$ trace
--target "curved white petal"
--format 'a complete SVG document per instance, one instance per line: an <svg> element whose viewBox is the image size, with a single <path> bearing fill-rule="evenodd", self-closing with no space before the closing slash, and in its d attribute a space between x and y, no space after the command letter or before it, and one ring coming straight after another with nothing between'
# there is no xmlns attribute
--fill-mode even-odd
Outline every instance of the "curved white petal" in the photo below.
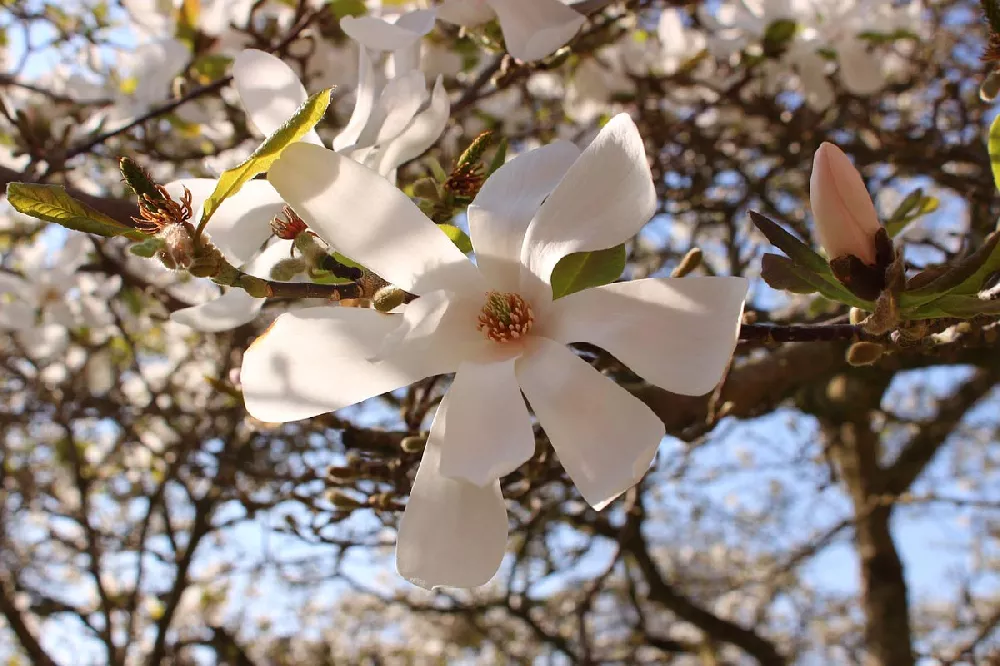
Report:
<svg viewBox="0 0 1000 666"><path fill-rule="evenodd" d="M33 328L35 324L36 310L26 303L16 301L11 303L4 303L0 309L0 330L8 330L23 331Z"/></svg>
<svg viewBox="0 0 1000 666"><path fill-rule="evenodd" d="M387 177L394 169L422 154L436 142L447 125L450 111L450 102L443 84L443 79L439 76L435 84L428 107L417 114L406 128L386 145L378 161L377 172Z"/></svg>
<svg viewBox="0 0 1000 666"><path fill-rule="evenodd" d="M349 122L334 139L332 145L333 149L339 152L345 151L356 145L360 137L365 130L372 115L378 93L377 77L371 57L365 48L359 50L359 70L355 104Z"/></svg>
<svg viewBox="0 0 1000 666"><path fill-rule="evenodd" d="M520 279L522 246L526 229L545 199L555 188L580 154L580 150L569 141L557 141L518 156L502 166L489 177L468 209L469 228L478 268L492 288L502 291L517 291Z"/></svg>
<svg viewBox="0 0 1000 666"><path fill-rule="evenodd" d="M260 251L262 245L272 234L270 222L274 217L281 215L285 204L281 197L271 184L263 180L256 179L248 182L235 194L224 201L206 225L206 229L212 241L232 263L239 265L248 261Z"/></svg>
<svg viewBox="0 0 1000 666"><path fill-rule="evenodd" d="M546 288L553 268L560 259L570 253L610 248L633 237L651 217L656 207L656 193L641 137L633 121L626 114L619 114L609 121L576 161L541 207L527 229L521 255L522 261ZM535 293L532 300L541 299L543 295Z"/></svg>
<svg viewBox="0 0 1000 666"><path fill-rule="evenodd" d="M171 320L203 332L216 332L234 329L253 320L259 312L265 301L264 299L256 299L250 296L242 289L232 288L217 298L203 304L175 311L170 316Z"/></svg>
<svg viewBox="0 0 1000 666"><path fill-rule="evenodd" d="M840 77L846 89L854 95L870 95L880 90L885 84L885 78L880 64L877 58L867 50L867 43L859 38L843 39L836 44L837 58L840 68Z"/></svg>
<svg viewBox="0 0 1000 666"><path fill-rule="evenodd" d="M276 264L285 259L291 257L292 248L294 247L294 242L290 240L276 239L261 252L247 263L243 268L244 272L254 276L266 279L270 279L271 270Z"/></svg>
<svg viewBox="0 0 1000 666"><path fill-rule="evenodd" d="M399 524L396 551L396 566L399 574L416 585L428 589L439 586L474 587L487 583L495 574L501 564L506 547L508 525L506 509L499 484L496 480L484 487L442 476L439 471L440 454L436 446L428 442L415 479L408 504Z"/></svg>
<svg viewBox="0 0 1000 666"><path fill-rule="evenodd" d="M421 47L421 39L416 39L410 44L394 49L392 54L393 76L399 76L419 68ZM433 28L436 21L436 11L432 10L417 10L401 15L397 21L396 25L416 33L419 38L429 33Z"/></svg>
<svg viewBox="0 0 1000 666"><path fill-rule="evenodd" d="M472 27L489 21L495 16L494 12L487 3L482 0L444 0L437 8L437 16L442 20L450 23Z"/></svg>
<svg viewBox="0 0 1000 666"><path fill-rule="evenodd" d="M511 55L522 61L535 61L549 55L567 43L579 30L585 21L585 17L567 6L559 0L486 0L496 13L500 22L507 48Z"/></svg>
<svg viewBox="0 0 1000 666"><path fill-rule="evenodd" d="M554 301L539 334L563 343L588 342L606 350L647 381L669 391L685 395L703 395L716 386L729 363L736 344L748 283L746 279L735 277L693 277L678 279L648 279L611 284L578 292Z"/></svg>
<svg viewBox="0 0 1000 666"><path fill-rule="evenodd" d="M426 82L423 74L418 71L413 71L404 76L392 79L385 86L367 127L358 139L357 146L381 145L397 137L412 121L427 97Z"/></svg>
<svg viewBox="0 0 1000 666"><path fill-rule="evenodd" d="M247 411L254 417L267 422L288 422L336 410L396 389L433 374L455 370L430 353L406 354L400 349L392 360L375 363L366 360L375 354L391 331L401 322L399 316L382 314L370 309L329 306L303 309L284 314L247 349L243 359L241 377Z"/></svg>
<svg viewBox="0 0 1000 666"><path fill-rule="evenodd" d="M252 123L262 135L269 136L284 124L307 98L306 92L298 77L288 65L280 59L263 51L248 49L242 51L236 56L232 70L236 87L243 105ZM312 129L302 140L307 142L321 145L321 140Z"/></svg>
<svg viewBox="0 0 1000 666"><path fill-rule="evenodd" d="M665 432L664 424L640 401L612 380L604 376L560 343L539 337L533 339L533 349L517 361L516 370L519 383L564 467L586 501L598 511L640 480L645 473Z"/></svg>
<svg viewBox="0 0 1000 666"><path fill-rule="evenodd" d="M458 369L455 379L436 412L428 440L441 450L440 473L446 477L460 479L481 486L487 485L515 470L533 455L535 447L532 423L515 376L515 359L488 364L464 363Z"/></svg>
<svg viewBox="0 0 1000 666"><path fill-rule="evenodd" d="M396 286L419 295L441 288L482 290L482 278L474 266L434 223L429 220L406 195L378 174L344 156L316 146L299 143L288 147L270 170L268 178L277 190L316 233L338 251L365 266Z"/></svg>
<svg viewBox="0 0 1000 666"><path fill-rule="evenodd" d="M368 16L355 17L345 16L340 21L340 26L347 36L358 42L364 47L379 51L393 51L411 46L434 28L435 12L428 10L417 10L401 17L396 23L390 23L378 17Z"/></svg>

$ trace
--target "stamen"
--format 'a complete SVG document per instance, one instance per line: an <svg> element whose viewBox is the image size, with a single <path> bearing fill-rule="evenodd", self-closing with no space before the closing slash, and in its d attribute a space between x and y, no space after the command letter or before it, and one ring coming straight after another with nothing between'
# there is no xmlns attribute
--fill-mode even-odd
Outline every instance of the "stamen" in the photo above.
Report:
<svg viewBox="0 0 1000 666"><path fill-rule="evenodd" d="M529 304L518 294L492 291L487 294L486 302L478 319L477 329L483 332L488 339L498 343L502 343L523 338L530 330L533 323L533 315Z"/></svg>

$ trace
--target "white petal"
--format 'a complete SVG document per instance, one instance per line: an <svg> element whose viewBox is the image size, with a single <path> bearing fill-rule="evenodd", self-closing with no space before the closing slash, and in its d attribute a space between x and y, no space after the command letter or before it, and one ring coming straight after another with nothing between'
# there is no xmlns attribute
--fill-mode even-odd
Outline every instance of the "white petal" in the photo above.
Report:
<svg viewBox="0 0 1000 666"><path fill-rule="evenodd" d="M272 268L279 262L285 259L290 258L294 242L289 240L276 239L273 243L269 244L266 248L243 267L244 272L254 276L266 279L270 279L270 273Z"/></svg>
<svg viewBox="0 0 1000 666"><path fill-rule="evenodd" d="M359 71L355 105L348 123L340 133L334 138L332 148L339 152L344 151L355 146L368 125L374 109L379 90L376 75L371 57L366 49L362 48L359 52Z"/></svg>
<svg viewBox="0 0 1000 666"><path fill-rule="evenodd" d="M450 104L447 92L444 87L442 77L439 76L435 84L428 107L417 114L407 128L389 142L382 153L377 166L377 171L384 176L388 176L394 169L422 154L436 142L447 125L450 111Z"/></svg>
<svg viewBox="0 0 1000 666"><path fill-rule="evenodd" d="M516 157L493 173L485 183L468 210L470 234L475 251L477 266L492 288L502 291L516 291L519 285L521 266L520 255L526 229L546 197L550 195L580 154L576 146L566 141L557 141Z"/></svg>
<svg viewBox="0 0 1000 666"><path fill-rule="evenodd" d="M516 370L519 383L566 471L588 503L598 511L638 482L645 473L665 432L664 424L640 401L612 380L604 376L560 343L539 337L533 339L534 349L517 361Z"/></svg>
<svg viewBox="0 0 1000 666"><path fill-rule="evenodd" d="M437 8L438 18L449 23L471 27L490 21L495 15L492 9L483 0L444 0Z"/></svg>
<svg viewBox="0 0 1000 666"><path fill-rule="evenodd" d="M204 203L214 190L217 180L212 178L186 178L169 182L164 187L173 199L179 202L184 194L186 188L190 192L192 199L192 211L197 214ZM195 221L196 223L198 218L196 214Z"/></svg>
<svg viewBox="0 0 1000 666"><path fill-rule="evenodd" d="M21 331L30 329L35 325L36 309L25 303L15 301L11 303L3 303L0 307L0 330L14 330Z"/></svg>
<svg viewBox="0 0 1000 666"><path fill-rule="evenodd" d="M306 91L295 72L281 59L259 50L248 49L242 51L236 56L232 70L237 89L244 107L252 123L262 135L269 136L284 124L307 98ZM319 136L311 130L302 140L310 143L321 144Z"/></svg>
<svg viewBox="0 0 1000 666"><path fill-rule="evenodd" d="M233 264L240 265L248 261L260 251L262 244L273 234L269 222L275 217L281 215L285 204L281 197L271 184L263 180L256 179L248 182L234 195L224 201L209 221L206 229L212 241Z"/></svg>
<svg viewBox="0 0 1000 666"><path fill-rule="evenodd" d="M283 197L318 235L338 251L370 269L394 285L418 295L442 288L482 290L482 278L476 269L437 226L428 219L407 196L378 174L347 158L319 147L299 143L288 147L269 171L269 180Z"/></svg>
<svg viewBox="0 0 1000 666"><path fill-rule="evenodd" d="M373 363L366 360L375 354L385 338L400 322L399 316L382 314L370 309L339 307L315 307L290 312L279 316L270 329L258 338L245 353L241 371L241 379L247 411L254 417L267 422L287 422L333 411L399 388L430 375L453 371L432 354L396 354L391 361Z"/></svg>
<svg viewBox="0 0 1000 666"><path fill-rule="evenodd" d="M522 61L535 61L549 55L567 43L579 30L585 21L584 16L568 7L559 0L486 0L492 6L499 19L507 48L511 55Z"/></svg>
<svg viewBox="0 0 1000 666"><path fill-rule="evenodd" d="M487 583L495 574L501 564L506 547L508 525L506 509L498 480L484 487L442 476L439 470L440 452L429 442L425 448L406 509L399 525L396 550L396 566L399 574L416 585L429 589L437 586L474 587Z"/></svg>
<svg viewBox="0 0 1000 666"><path fill-rule="evenodd" d="M606 350L644 379L671 392L687 395L703 395L716 386L729 363L736 344L748 283L743 277L694 277L679 279L648 279L612 284L575 293L554 302L539 334L563 343L588 342Z"/></svg>
<svg viewBox="0 0 1000 666"><path fill-rule="evenodd" d="M407 15L395 23L390 23L382 19L371 16L354 17L346 16L341 19L340 26L347 36L358 42L364 47L379 51L393 51L410 46L434 28L435 12L427 10L418 10Z"/></svg>
<svg viewBox="0 0 1000 666"><path fill-rule="evenodd" d="M854 95L870 95L880 90L885 84L885 80L880 63L874 54L868 52L866 42L859 39L844 39L836 44L837 58L840 68L840 76L845 88Z"/></svg>
<svg viewBox="0 0 1000 666"><path fill-rule="evenodd" d="M399 135L414 118L427 96L426 83L423 73L417 71L413 71L404 76L390 80L383 90L369 122L357 142L357 146L381 145Z"/></svg>
<svg viewBox="0 0 1000 666"><path fill-rule="evenodd" d="M610 248L633 237L651 217L656 208L656 195L642 140L633 121L626 114L619 114L609 121L569 170L556 188L543 204L527 230L521 256L523 262L546 287L553 268L560 259L570 253ZM530 300L541 299L541 294L533 293Z"/></svg>
<svg viewBox="0 0 1000 666"><path fill-rule="evenodd" d="M265 301L264 299L255 299L239 288L232 288L219 297L203 304L176 311L169 317L174 321L203 332L216 332L234 329L253 320L259 312Z"/></svg>
<svg viewBox="0 0 1000 666"><path fill-rule="evenodd" d="M68 340L68 331L65 327L57 325L44 325L39 327L17 331L15 335L20 343L31 358L51 358L64 350Z"/></svg>
<svg viewBox="0 0 1000 666"><path fill-rule="evenodd" d="M421 41L418 39L407 45L394 49L392 54L393 76L400 76L411 71L418 69L420 61ZM396 25L411 31L420 36L428 34L433 28L436 21L436 12L432 10L417 10L401 15L397 21Z"/></svg>
<svg viewBox="0 0 1000 666"><path fill-rule="evenodd" d="M460 479L481 486L487 485L515 470L533 455L535 447L531 420L520 391L514 372L515 358L490 364L464 363L459 367L455 379L436 412L428 440L441 450L440 473L446 477Z"/></svg>

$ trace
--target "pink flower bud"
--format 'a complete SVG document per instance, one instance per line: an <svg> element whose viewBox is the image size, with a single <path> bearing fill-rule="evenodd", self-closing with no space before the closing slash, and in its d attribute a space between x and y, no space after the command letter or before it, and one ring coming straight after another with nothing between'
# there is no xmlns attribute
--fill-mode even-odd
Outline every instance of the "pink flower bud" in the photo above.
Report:
<svg viewBox="0 0 1000 666"><path fill-rule="evenodd" d="M810 197L817 238L831 260L846 255L854 255L870 266L876 264L875 236L881 227L874 205L860 174L845 154L835 145L824 142L815 153L810 183Z"/></svg>

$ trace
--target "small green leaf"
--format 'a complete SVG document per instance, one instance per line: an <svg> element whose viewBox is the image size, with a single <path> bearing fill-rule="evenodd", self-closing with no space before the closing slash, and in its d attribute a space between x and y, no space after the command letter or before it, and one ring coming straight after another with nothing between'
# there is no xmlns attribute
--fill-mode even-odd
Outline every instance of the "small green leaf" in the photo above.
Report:
<svg viewBox="0 0 1000 666"><path fill-rule="evenodd" d="M7 197L10 204L17 211L44 221L57 223L67 228L106 237L124 236L137 240L145 239L147 235L110 217L99 211L73 198L60 186L12 182L7 186Z"/></svg>
<svg viewBox="0 0 1000 666"><path fill-rule="evenodd" d="M461 252L466 253L472 252L473 248L471 240L465 232L456 226L449 224L439 224L438 226L458 248Z"/></svg>
<svg viewBox="0 0 1000 666"><path fill-rule="evenodd" d="M899 234L906 226L920 217L935 211L940 205L939 199L931 196L925 196L922 189L918 188L906 196L889 218L885 221L884 226L891 239Z"/></svg>
<svg viewBox="0 0 1000 666"><path fill-rule="evenodd" d="M992 122L989 130L988 139L988 152L990 157L991 167L996 187L1000 190L1000 114Z"/></svg>
<svg viewBox="0 0 1000 666"><path fill-rule="evenodd" d="M935 301L947 294L958 295L973 295L980 291L989 275L1000 270L1000 232L993 232L975 252L954 264L940 276L919 288L903 292L900 297L900 307L905 311L913 309Z"/></svg>
<svg viewBox="0 0 1000 666"><path fill-rule="evenodd" d="M499 143L496 151L486 173L487 178L491 175L505 163L506 159L507 146L508 146L506 138L502 138Z"/></svg>
<svg viewBox="0 0 1000 666"><path fill-rule="evenodd" d="M1000 300L985 300L973 295L958 295L948 294L906 314L908 319L927 319L943 317L970 318L982 315L997 316L1000 312Z"/></svg>
<svg viewBox="0 0 1000 666"><path fill-rule="evenodd" d="M346 16L365 16L367 9L363 0L328 0L328 6L337 18L340 19Z"/></svg>
<svg viewBox="0 0 1000 666"><path fill-rule="evenodd" d="M575 253L563 257L553 269L550 280L554 300L582 290L608 284L620 277L625 267L627 256L625 245L620 245L600 251Z"/></svg>
<svg viewBox="0 0 1000 666"><path fill-rule="evenodd" d="M213 192L206 201L198 229L202 229L222 203L237 192L247 182L257 175L268 170L281 154L285 148L301 139L316 125L326 112L333 88L312 95L296 111L290 119L263 142L245 162L222 173Z"/></svg>
<svg viewBox="0 0 1000 666"><path fill-rule="evenodd" d="M799 293L818 293L831 300L870 311L874 308L873 302L862 299L855 295L839 282L830 280L781 255L765 254L762 258L762 277L772 288Z"/></svg>
<svg viewBox="0 0 1000 666"><path fill-rule="evenodd" d="M134 255L145 258L151 258L160 250L164 247L165 243L163 239L156 237L152 237L130 246L129 251Z"/></svg>
<svg viewBox="0 0 1000 666"><path fill-rule="evenodd" d="M435 180L441 183L445 182L448 178L448 174L444 169L440 163L433 155L427 158L426 162L432 173Z"/></svg>
<svg viewBox="0 0 1000 666"><path fill-rule="evenodd" d="M829 265L826 260L805 243L787 231L778 224L760 213L750 210L749 214L752 222L771 244L785 253L788 257L801 266L810 269L816 273L830 273Z"/></svg>

